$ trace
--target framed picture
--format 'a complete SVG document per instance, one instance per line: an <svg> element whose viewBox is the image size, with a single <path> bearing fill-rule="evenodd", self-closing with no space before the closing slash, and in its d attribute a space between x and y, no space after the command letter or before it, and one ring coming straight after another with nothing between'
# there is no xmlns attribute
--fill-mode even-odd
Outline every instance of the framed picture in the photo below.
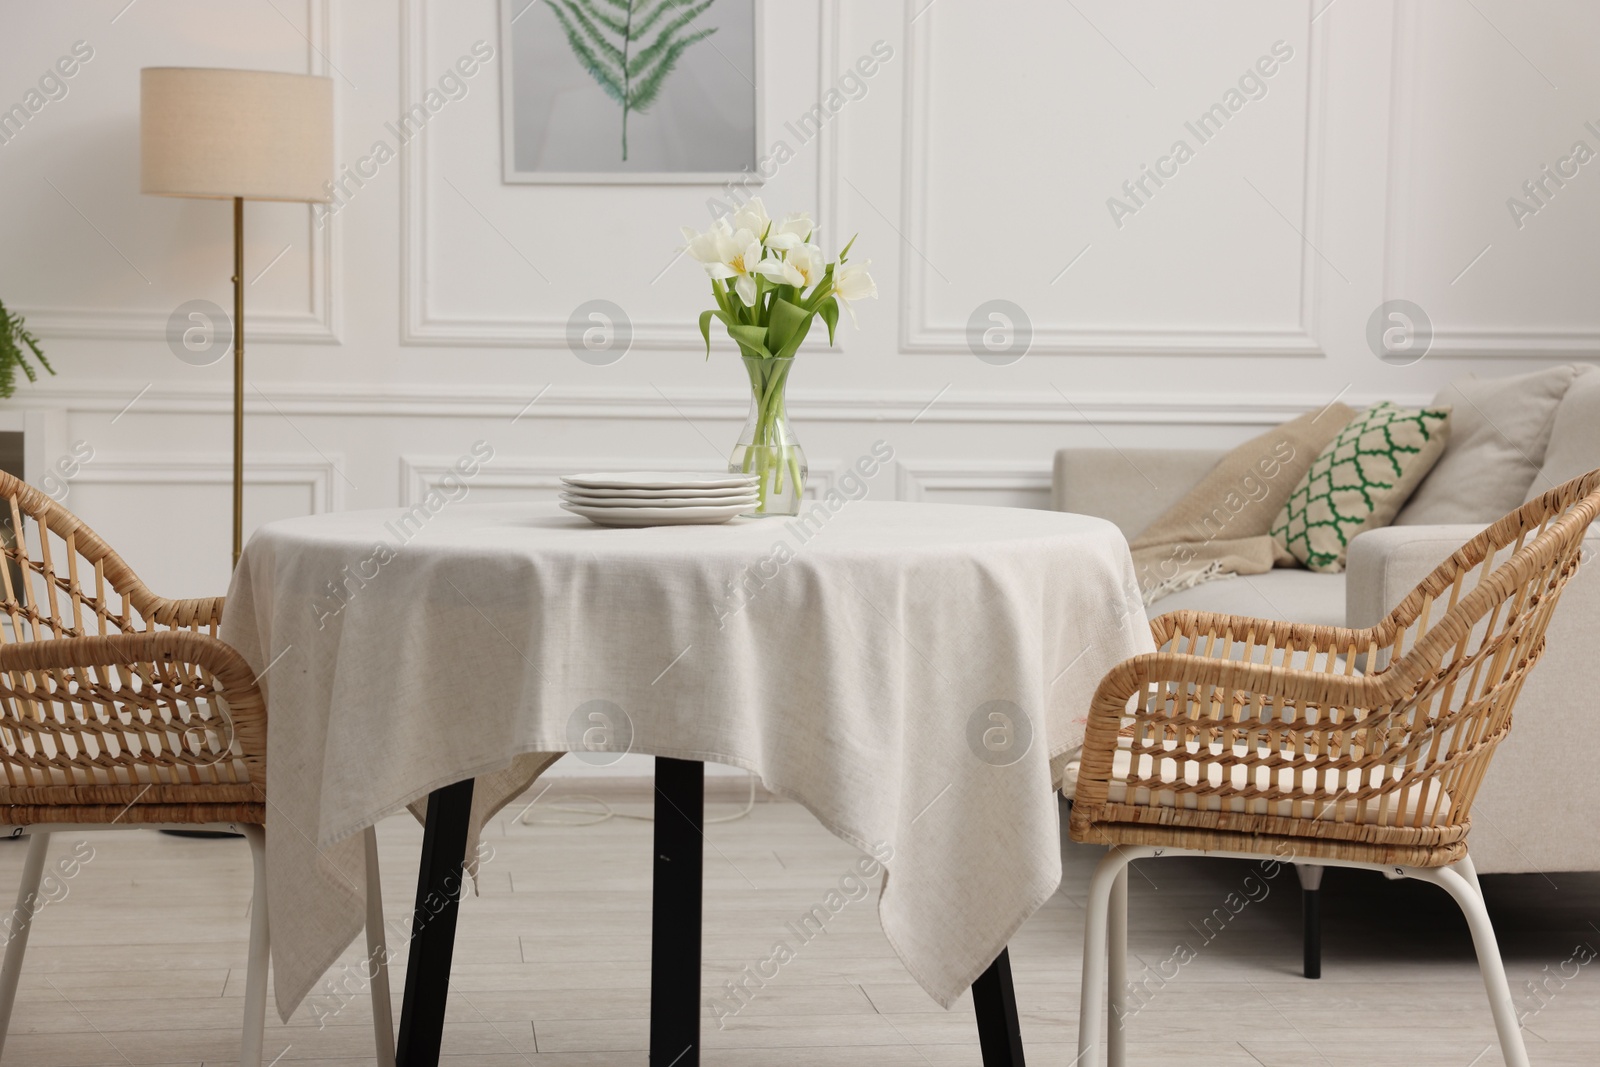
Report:
<svg viewBox="0 0 1600 1067"><path fill-rule="evenodd" d="M761 131L758 0L501 0L503 168L506 183L691 183L760 182L755 174Z"/></svg>

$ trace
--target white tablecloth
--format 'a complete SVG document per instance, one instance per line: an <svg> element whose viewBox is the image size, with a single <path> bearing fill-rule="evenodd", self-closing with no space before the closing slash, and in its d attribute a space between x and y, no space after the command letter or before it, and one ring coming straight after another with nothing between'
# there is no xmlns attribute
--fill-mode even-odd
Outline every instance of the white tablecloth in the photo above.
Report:
<svg viewBox="0 0 1600 1067"><path fill-rule="evenodd" d="M631 751L746 767L774 791L803 803L831 832L865 850L891 852L880 902L880 922L911 975L946 1006L982 972L1015 931L1056 889L1061 873L1055 785L1064 753L1080 743L1089 699L1106 668L1153 647L1125 540L1107 521L1035 510L857 501L804 526L778 519L741 519L725 526L603 530L550 504L449 505L419 522L398 510L339 513L273 523L256 532L236 569L220 634L256 668L268 696L268 895L277 1006L287 1018L362 928L364 879L359 830L444 785L475 776L474 828L525 788L556 756L597 744L630 746L618 707L631 722Z"/></svg>

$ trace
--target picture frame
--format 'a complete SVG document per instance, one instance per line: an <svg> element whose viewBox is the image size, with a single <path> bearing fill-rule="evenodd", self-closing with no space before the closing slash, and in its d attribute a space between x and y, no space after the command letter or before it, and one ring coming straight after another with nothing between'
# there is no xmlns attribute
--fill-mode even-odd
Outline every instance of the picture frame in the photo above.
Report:
<svg viewBox="0 0 1600 1067"><path fill-rule="evenodd" d="M627 109L623 123L610 118L607 108L622 111L614 82L609 91L573 48L575 36L601 68L614 70L596 36L619 43L611 28L590 18L586 28L574 14L610 13L615 6L607 0L500 0L502 178L506 184L645 184L762 185L757 167L765 137L762 47L763 23L760 0L663 0L640 8L655 34L699 8L698 20L679 28L662 48L660 36L643 38L644 47L658 46L658 60L686 37L695 37L663 74L647 109ZM633 158L610 160L611 148L620 129ZM721 104L715 117L704 114L710 103ZM715 42L730 30L733 41Z"/></svg>

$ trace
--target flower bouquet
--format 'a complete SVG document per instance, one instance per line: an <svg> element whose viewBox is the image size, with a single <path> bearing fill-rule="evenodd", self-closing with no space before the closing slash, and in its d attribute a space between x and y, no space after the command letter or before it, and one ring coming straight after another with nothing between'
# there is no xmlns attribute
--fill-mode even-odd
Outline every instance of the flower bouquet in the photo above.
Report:
<svg viewBox="0 0 1600 1067"><path fill-rule="evenodd" d="M875 283L865 269L868 263L846 265L853 237L831 263L812 239L816 227L807 213L789 214L780 221L770 220L760 199L754 198L701 234L684 227L688 255L706 267L716 306L700 314L699 323L709 357L712 320L719 320L740 350L749 377L752 403L749 418L730 459L729 472L758 475L759 495L756 515L795 515L799 511L807 470L804 454L788 425L785 403L786 386L794 358L817 316L824 319L831 347L842 305L854 320L853 301L877 296Z"/></svg>

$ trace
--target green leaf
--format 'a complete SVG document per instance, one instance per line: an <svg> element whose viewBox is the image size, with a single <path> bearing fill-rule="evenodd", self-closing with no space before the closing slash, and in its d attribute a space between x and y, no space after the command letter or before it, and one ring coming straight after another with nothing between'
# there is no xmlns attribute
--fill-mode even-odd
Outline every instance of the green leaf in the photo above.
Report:
<svg viewBox="0 0 1600 1067"><path fill-rule="evenodd" d="M821 303L817 311L827 325L830 348L834 345L836 328L839 316L839 307L836 298L830 297Z"/></svg>
<svg viewBox="0 0 1600 1067"><path fill-rule="evenodd" d="M808 332L814 314L788 301L773 300L766 342L768 349L780 358L794 355Z"/></svg>
<svg viewBox="0 0 1600 1067"><path fill-rule="evenodd" d="M587 15L592 20L604 26L615 34L621 36L627 36L628 28L626 18L621 19L603 12L596 7L594 0L568 0L576 3Z"/></svg>
<svg viewBox="0 0 1600 1067"><path fill-rule="evenodd" d="M710 324L713 318L724 315L718 309L708 309L699 316L699 327L706 344L706 358L709 359L710 351Z"/></svg>
<svg viewBox="0 0 1600 1067"><path fill-rule="evenodd" d="M804 310L787 301L775 299L771 307L766 340L767 348L776 353L785 348L790 339L803 322L806 316Z"/></svg>
<svg viewBox="0 0 1600 1067"><path fill-rule="evenodd" d="M693 2L693 0L662 0L652 9L646 10L646 5L642 3L635 7L634 14L637 20L634 24L633 33L633 40L641 40L655 25L664 16L675 9L681 9L686 2Z"/></svg>
<svg viewBox="0 0 1600 1067"><path fill-rule="evenodd" d="M53 375L55 371L43 354L37 338L26 329L22 316L13 314L0 303L0 398L10 398L15 392L15 372L20 368L30 382L36 382L38 378L23 349L30 351L44 369Z"/></svg>
<svg viewBox="0 0 1600 1067"><path fill-rule="evenodd" d="M634 84L630 98L633 110L644 111L654 103L666 79L675 68L677 61L688 48L716 32L716 28L707 28L674 42L654 68Z"/></svg>
<svg viewBox="0 0 1600 1067"><path fill-rule="evenodd" d="M730 336L740 348L743 355L769 359L774 355L766 346L765 342L767 331L765 327L750 325L728 325L728 332Z"/></svg>
<svg viewBox="0 0 1600 1067"><path fill-rule="evenodd" d="M584 8L585 0L550 0L552 9L559 12L564 10L584 31L587 41L601 55L619 70L626 69L628 61L623 49L613 45ZM626 34L625 23L619 33Z"/></svg>
<svg viewBox="0 0 1600 1067"><path fill-rule="evenodd" d="M628 63L628 72L631 77L637 77L672 47L678 39L677 34L712 6L715 0L701 0L701 2L685 7L678 16L670 20L655 39L632 56ZM646 28L642 26L634 32L634 40L639 41ZM714 30L701 31L701 36L707 35Z"/></svg>
<svg viewBox="0 0 1600 1067"><path fill-rule="evenodd" d="M848 254L859 234L854 234L851 238L840 252L836 262L844 263ZM830 273L832 268L830 264Z"/></svg>
<svg viewBox="0 0 1600 1067"><path fill-rule="evenodd" d="M605 93L620 104L626 105L626 95L620 79L598 56L569 16L560 6L554 3L547 5L561 25L570 47L582 67L590 74Z"/></svg>

